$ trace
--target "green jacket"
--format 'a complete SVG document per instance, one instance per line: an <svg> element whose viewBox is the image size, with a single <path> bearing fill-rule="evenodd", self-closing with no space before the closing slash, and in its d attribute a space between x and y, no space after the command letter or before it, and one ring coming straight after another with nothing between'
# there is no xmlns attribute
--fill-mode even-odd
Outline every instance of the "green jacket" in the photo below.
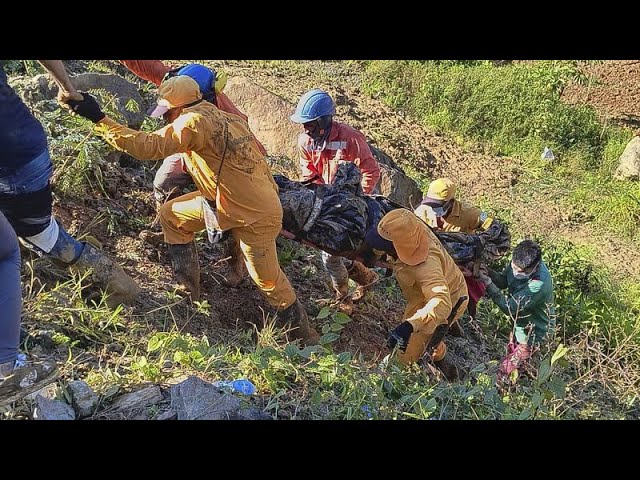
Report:
<svg viewBox="0 0 640 480"><path fill-rule="evenodd" d="M546 335L549 328L555 325L555 313L552 278L545 264L541 262L536 273L527 279L519 280L514 277L510 262L501 274L489 269L489 275L493 283L488 286L487 294L501 310L515 320L514 333L518 343L528 343L530 346L541 342ZM508 288L508 297L503 294L501 289ZM533 327L529 336L527 327L530 323Z"/></svg>

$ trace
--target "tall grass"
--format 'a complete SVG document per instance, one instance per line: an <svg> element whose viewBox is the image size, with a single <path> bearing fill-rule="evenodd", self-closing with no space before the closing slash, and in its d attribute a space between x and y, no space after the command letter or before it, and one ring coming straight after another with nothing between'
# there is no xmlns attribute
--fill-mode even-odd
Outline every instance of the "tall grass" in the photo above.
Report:
<svg viewBox="0 0 640 480"><path fill-rule="evenodd" d="M630 239L638 239L640 212L640 186L613 181L611 177L618 159L631 136L630 130L603 124L598 118L594 109L585 105L567 105L561 101L561 92L569 81L584 82L586 78L579 70L576 61L544 61L496 67L490 62L470 61L372 61L367 64L362 77L363 90L372 96L380 98L392 107L410 112L424 124L437 131L451 134L466 141L481 142L489 146L495 154L514 156L522 161L529 175L522 178L525 188L541 189L540 179L547 185L547 193L575 206L606 231ZM558 160L552 164L542 163L539 157L544 147L551 147ZM569 194L564 196L557 188Z"/></svg>

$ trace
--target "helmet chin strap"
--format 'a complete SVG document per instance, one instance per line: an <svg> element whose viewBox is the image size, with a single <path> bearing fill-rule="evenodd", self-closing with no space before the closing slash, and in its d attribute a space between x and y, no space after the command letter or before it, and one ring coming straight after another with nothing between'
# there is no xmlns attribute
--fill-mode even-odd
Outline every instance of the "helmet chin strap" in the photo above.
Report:
<svg viewBox="0 0 640 480"><path fill-rule="evenodd" d="M321 117L317 120L319 128L313 133L312 138L315 144L319 144L325 142L328 138L332 123L332 116L325 116Z"/></svg>
<svg viewBox="0 0 640 480"><path fill-rule="evenodd" d="M193 102L183 106L183 108L188 108L192 106L196 105L200 103L205 99L202 98Z"/></svg>

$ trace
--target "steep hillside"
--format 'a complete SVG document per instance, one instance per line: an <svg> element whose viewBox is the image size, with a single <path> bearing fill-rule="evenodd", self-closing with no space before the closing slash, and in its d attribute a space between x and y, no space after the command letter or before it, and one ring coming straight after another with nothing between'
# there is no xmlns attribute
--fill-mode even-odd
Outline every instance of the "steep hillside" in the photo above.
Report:
<svg viewBox="0 0 640 480"><path fill-rule="evenodd" d="M62 373L55 396L68 399L69 381L84 380L97 392L99 400L88 418L157 418L169 410L170 386L193 374L208 380L247 377L259 388L250 403L272 418L636 418L639 370L624 363L638 353L626 346L612 347L597 326L577 332L561 327L556 340L539 357L548 359L556 352L549 376L537 373L510 392L497 391L494 374L510 327L497 311L484 301L477 320L464 320L465 338L446 341L467 378L452 387L430 369L400 372L381 364L388 332L399 323L405 304L393 277L382 279L349 320L324 307L330 295L329 280L322 267L318 252L280 238L279 260L319 330L338 334L315 351L288 346L280 329L273 326L271 309L248 278L236 289L225 288L219 280L228 267L220 249L199 238L204 302L193 306L177 295L165 246L152 246L139 238L139 232L154 223L153 174L158 164L145 164L114 154L90 134L91 126L56 110L54 104L46 101L32 104L53 139L54 160L57 166L55 213L73 235L93 235L144 289L134 306L114 311L106 307L95 290L48 261L23 250L24 327L28 335L24 346L30 353L58 358ZM337 102L337 118L362 130L368 138L425 187L430 179L445 175L459 183L462 198L489 207L512 225L519 236L531 235L551 241L560 238L585 244L599 252L594 259L612 277L640 280L640 259L636 243L611 235L606 237L543 192L529 189L529 167L521 160L492 154L488 148L432 131L407 112L395 110L362 92L361 81L364 68L362 62L201 61L226 71L232 77L244 76L294 104L302 93L313 87L326 88ZM162 395L152 404L127 411L115 407L113 401L122 394L152 384L162 386ZM90 68L112 71L136 81L114 62L73 63L74 74ZM35 402L26 399L5 412L5 418L32 418ZM79 190L62 188L74 168L84 167ZM583 90L566 87L567 100L580 98ZM153 89L139 82L145 101L153 99ZM572 257L565 269L590 268ZM295 161L284 159L288 171L295 171ZM569 353L557 347L559 342L570 346ZM86 138L91 148L87 164ZM144 129L157 127L145 120ZM629 336L637 338L636 324Z"/></svg>

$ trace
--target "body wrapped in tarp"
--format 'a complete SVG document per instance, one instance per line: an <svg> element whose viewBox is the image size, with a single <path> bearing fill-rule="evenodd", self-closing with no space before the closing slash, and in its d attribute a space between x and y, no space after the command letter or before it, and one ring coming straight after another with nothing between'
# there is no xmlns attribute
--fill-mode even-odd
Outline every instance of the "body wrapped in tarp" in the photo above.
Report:
<svg viewBox="0 0 640 480"><path fill-rule="evenodd" d="M369 196L363 194L360 182L361 174L356 165L350 162L343 162L339 165L333 184L308 184L291 180L281 175L273 175L279 189L279 195L283 210L283 228L300 240L306 241L327 252L351 258L359 257L370 258L371 253L364 241L367 231L377 228L379 222L385 214L397 208L405 208L382 196ZM509 249L510 239L506 226L495 220L487 231L474 235L438 232L436 234L456 263L462 265L477 260L488 262L501 258Z"/></svg>
<svg viewBox="0 0 640 480"><path fill-rule="evenodd" d="M355 164L348 162L340 164L333 184L309 184L293 181L281 175L274 175L274 179L278 186L280 199L283 209L283 228L300 238L316 245L320 248L332 252L351 252L360 249L366 230L368 217L366 197L362 193L359 170Z"/></svg>
<svg viewBox="0 0 640 480"><path fill-rule="evenodd" d="M457 232L436 232L436 234L456 263L460 265L479 260L485 263L490 263L503 257L508 251L510 247L511 236L506 225L495 219L494 219L490 227L485 231L475 234L468 234Z"/></svg>

